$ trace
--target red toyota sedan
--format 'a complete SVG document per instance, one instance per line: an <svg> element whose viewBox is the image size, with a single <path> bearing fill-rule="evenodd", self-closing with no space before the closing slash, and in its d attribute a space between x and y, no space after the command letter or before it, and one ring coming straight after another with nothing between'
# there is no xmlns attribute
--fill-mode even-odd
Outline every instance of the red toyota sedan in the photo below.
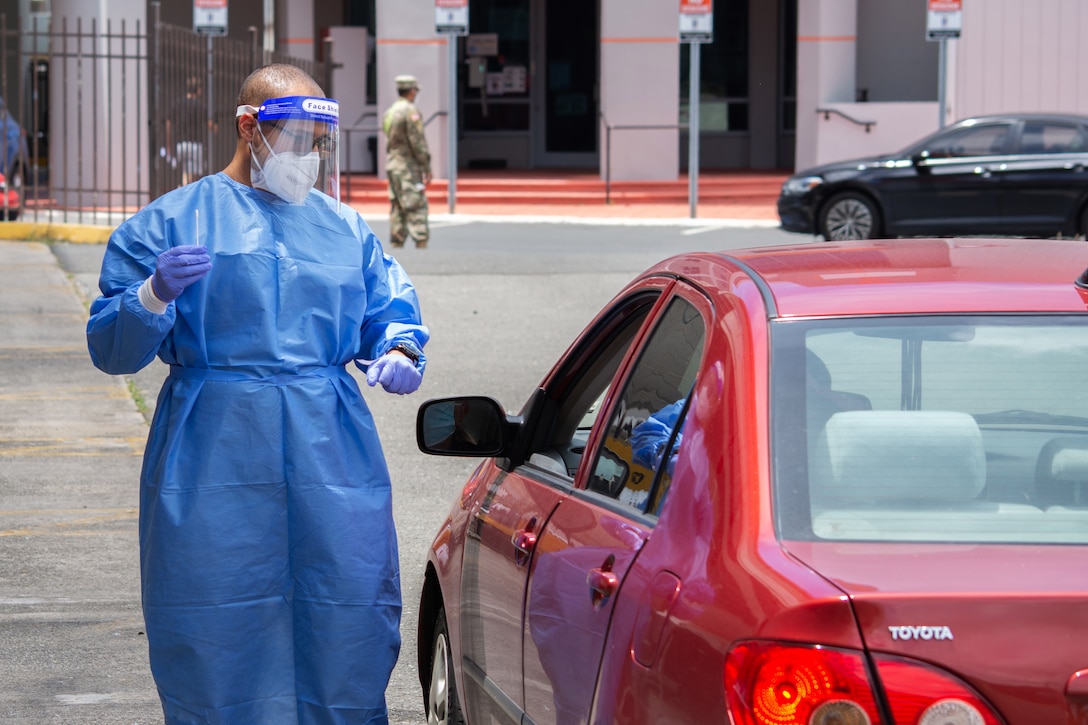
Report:
<svg viewBox="0 0 1088 725"><path fill-rule="evenodd" d="M431 400L418 411L417 438L425 453L484 457L441 526L429 552L419 614L418 661L429 723L732 723L736 725L1068 725L1088 723L1088 251L1084 242L960 239L816 244L676 256L633 280L579 336L515 416L486 396Z"/></svg>

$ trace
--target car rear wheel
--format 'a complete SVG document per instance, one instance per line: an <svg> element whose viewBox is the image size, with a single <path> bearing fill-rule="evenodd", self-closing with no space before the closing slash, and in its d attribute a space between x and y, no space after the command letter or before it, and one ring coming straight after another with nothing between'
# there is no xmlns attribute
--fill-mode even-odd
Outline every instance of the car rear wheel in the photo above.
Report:
<svg viewBox="0 0 1088 725"><path fill-rule="evenodd" d="M875 237L880 227L880 214L874 202L864 195L853 192L844 192L831 198L823 208L820 218L820 232L827 241L835 241L867 239Z"/></svg>
<svg viewBox="0 0 1088 725"><path fill-rule="evenodd" d="M457 693L447 626L444 610L440 608L437 613L432 644L431 668L426 711L428 725L463 725L464 722Z"/></svg>

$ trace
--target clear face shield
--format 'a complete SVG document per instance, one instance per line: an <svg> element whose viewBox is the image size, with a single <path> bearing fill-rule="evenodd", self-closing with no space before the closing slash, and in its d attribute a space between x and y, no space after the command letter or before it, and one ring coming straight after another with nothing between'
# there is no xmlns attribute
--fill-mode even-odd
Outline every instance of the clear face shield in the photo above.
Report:
<svg viewBox="0 0 1088 725"><path fill-rule="evenodd" d="M251 144L251 182L253 186L270 192L289 203L302 204L313 188L340 202L338 102L332 99L306 96L293 96L269 99L258 108L246 105L237 107L237 117L248 114L257 116L257 131Z"/></svg>

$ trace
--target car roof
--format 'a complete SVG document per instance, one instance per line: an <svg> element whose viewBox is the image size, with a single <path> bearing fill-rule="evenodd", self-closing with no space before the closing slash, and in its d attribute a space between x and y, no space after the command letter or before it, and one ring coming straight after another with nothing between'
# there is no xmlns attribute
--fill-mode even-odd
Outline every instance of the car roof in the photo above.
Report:
<svg viewBox="0 0 1088 725"><path fill-rule="evenodd" d="M959 120L952 125L956 126L973 123L992 121L1063 121L1079 123L1088 123L1088 116L1066 113L1044 113L1032 112L1030 113L1015 113L993 114L975 116Z"/></svg>
<svg viewBox="0 0 1088 725"><path fill-rule="evenodd" d="M738 294L737 269L745 272L756 281L770 317L974 312L979 313L1088 312L1088 291L1080 291L1073 282L1088 268L1088 244L1079 241L964 238L960 239L912 239L790 245L726 251L715 254L682 255L665 261L654 270L686 277L712 294Z"/></svg>

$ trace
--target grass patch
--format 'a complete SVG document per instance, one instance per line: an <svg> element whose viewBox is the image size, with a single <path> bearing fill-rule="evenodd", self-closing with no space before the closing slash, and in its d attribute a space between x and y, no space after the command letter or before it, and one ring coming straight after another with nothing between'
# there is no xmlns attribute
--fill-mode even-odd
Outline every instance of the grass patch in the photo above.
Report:
<svg viewBox="0 0 1088 725"><path fill-rule="evenodd" d="M146 399L137 386L134 380L128 378L127 383L128 389L133 400L136 405L139 412L145 416L149 413L149 408Z"/></svg>

